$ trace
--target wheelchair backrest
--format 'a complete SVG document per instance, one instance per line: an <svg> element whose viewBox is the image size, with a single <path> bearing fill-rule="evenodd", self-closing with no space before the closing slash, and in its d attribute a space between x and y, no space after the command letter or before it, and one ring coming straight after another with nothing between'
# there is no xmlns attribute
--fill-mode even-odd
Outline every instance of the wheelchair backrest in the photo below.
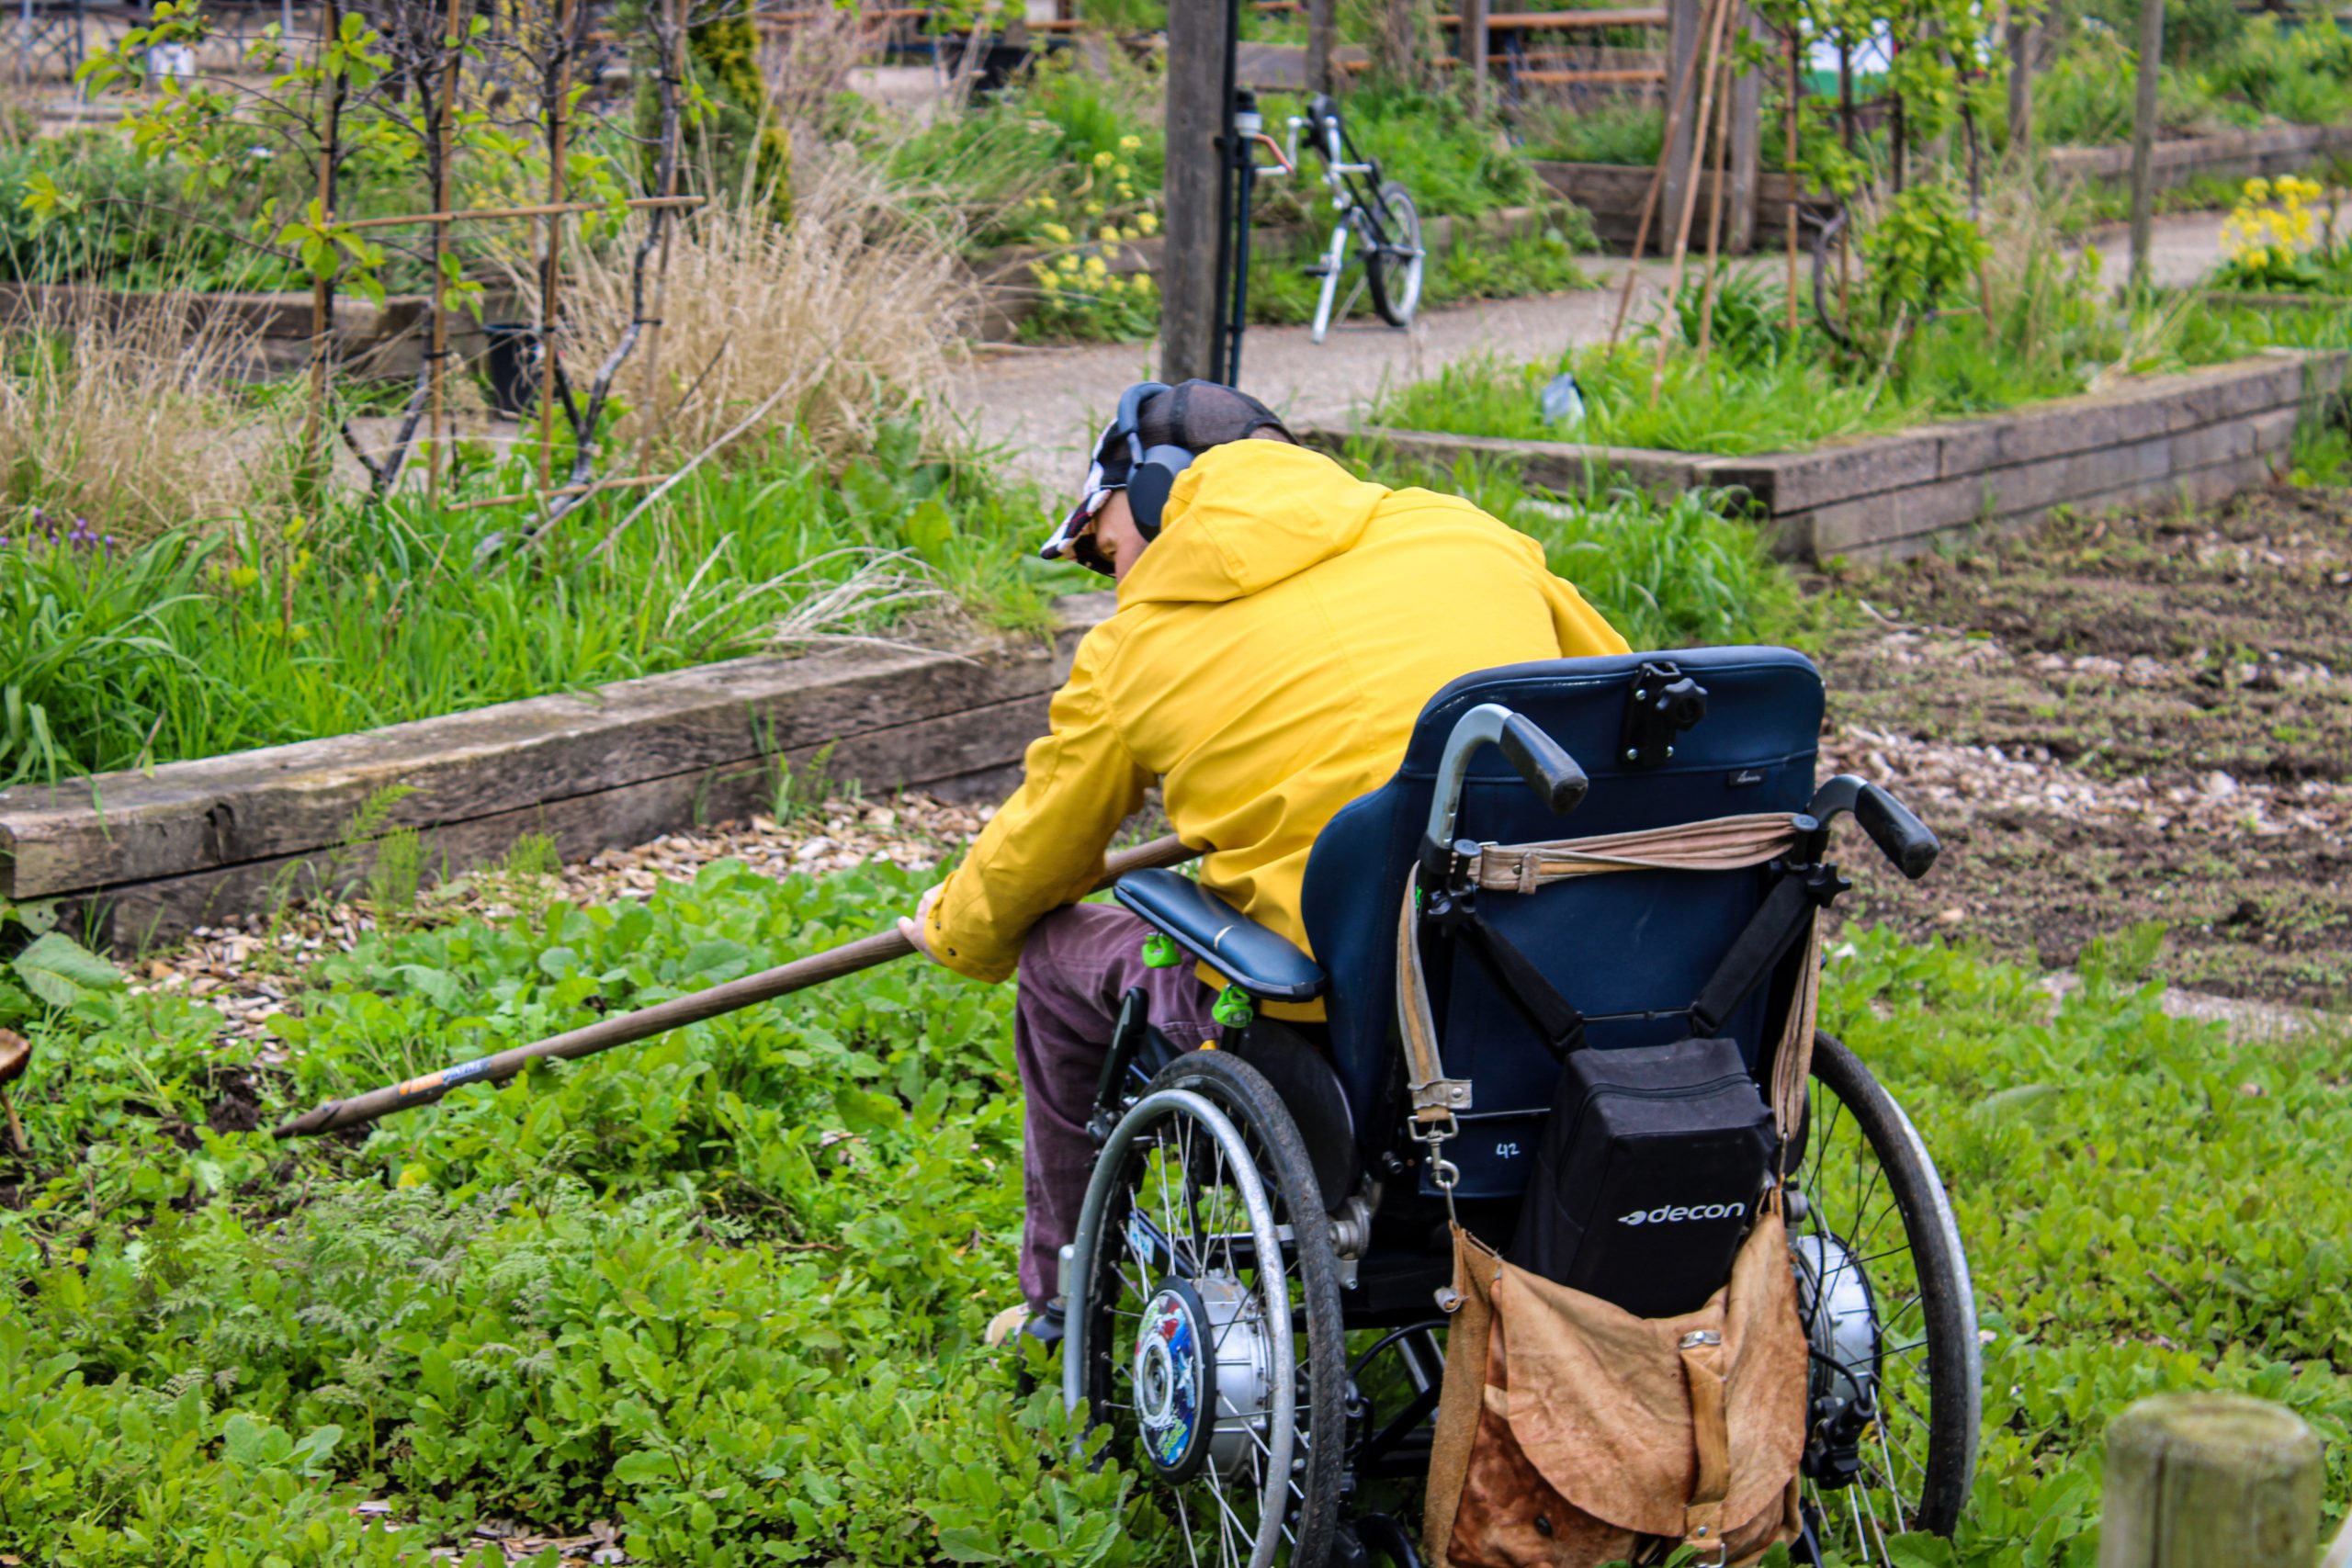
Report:
<svg viewBox="0 0 2352 1568"><path fill-rule="evenodd" d="M1306 874L1302 914L1313 951L1331 978L1327 1006L1333 1057L1368 1158L1392 1146L1402 1118L1394 986L1399 906L1427 822L1442 750L1457 719L1479 703L1498 703L1533 720L1583 765L1591 785L1580 807L1555 818L1493 746L1476 754L1463 795L1455 836L1499 844L1587 837L1758 812L1803 811L1812 796L1824 697L1819 671L1802 654L1776 648L1739 647L1534 662L1475 672L1452 682L1423 708L1398 771L1385 786L1342 808L1317 840ZM1668 1043L1688 1033L1686 1009L1760 902L1770 874L1758 868L1733 873L1626 872L1563 882L1528 895L1484 894L1480 911L1588 1018L1594 1049ZM1499 1198L1519 1194L1558 1074L1558 1063L1480 964L1453 962L1444 942L1424 944L1446 1076L1471 1080L1475 1102L1448 1154L1462 1169L1462 1197ZM1669 662L1707 690L1706 716L1670 737L1674 753L1653 767L1628 761L1629 711L1646 668ZM1762 987L1717 1032L1736 1039L1753 1069L1773 1000Z"/></svg>

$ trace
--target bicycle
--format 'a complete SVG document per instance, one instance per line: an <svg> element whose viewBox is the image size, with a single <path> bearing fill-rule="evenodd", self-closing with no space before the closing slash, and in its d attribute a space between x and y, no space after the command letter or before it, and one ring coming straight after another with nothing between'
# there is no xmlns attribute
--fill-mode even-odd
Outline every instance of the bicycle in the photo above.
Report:
<svg viewBox="0 0 2352 1568"><path fill-rule="evenodd" d="M1411 196L1399 182L1385 178L1377 160L1362 155L1347 135L1340 111L1329 97L1318 95L1310 101L1304 115L1289 118L1285 175L1299 168L1301 132L1307 132L1323 165L1323 181L1331 191L1337 220L1322 263L1307 267L1306 275L1324 279L1311 333L1314 344L1322 344L1331 324L1339 280L1346 266L1351 235L1362 241L1363 276L1337 314L1343 319L1361 292L1369 291L1374 311L1393 328L1408 328L1419 301L1426 256L1419 214Z"/></svg>

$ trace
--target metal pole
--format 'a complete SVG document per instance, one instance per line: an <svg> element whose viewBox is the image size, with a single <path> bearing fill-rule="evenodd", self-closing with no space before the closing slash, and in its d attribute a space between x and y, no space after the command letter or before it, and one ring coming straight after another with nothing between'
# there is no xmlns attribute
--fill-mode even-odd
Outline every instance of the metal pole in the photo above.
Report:
<svg viewBox="0 0 2352 1568"><path fill-rule="evenodd" d="M1227 141L1236 190L1230 301L1226 322L1226 361L1217 378L1228 386L1238 387L1242 345L1248 321L1248 294L1255 164L1254 139L1263 129L1254 93L1238 88L1234 96L1235 111Z"/></svg>
<svg viewBox="0 0 2352 1568"><path fill-rule="evenodd" d="M2141 0L2138 34L2137 96L2131 175L2131 283L2134 291L2146 291L2152 274L2154 173L2153 155L2158 115L2158 80L2162 59L2165 0Z"/></svg>
<svg viewBox="0 0 2352 1568"><path fill-rule="evenodd" d="M895 927L768 970L559 1034L344 1100L332 1100L272 1129L276 1138L316 1135L372 1121L398 1111L430 1104L467 1083L500 1083L541 1059L576 1059L766 1001L910 954L914 949ZM1106 857L1099 891L1136 870L1179 864L1198 853L1170 835Z"/></svg>

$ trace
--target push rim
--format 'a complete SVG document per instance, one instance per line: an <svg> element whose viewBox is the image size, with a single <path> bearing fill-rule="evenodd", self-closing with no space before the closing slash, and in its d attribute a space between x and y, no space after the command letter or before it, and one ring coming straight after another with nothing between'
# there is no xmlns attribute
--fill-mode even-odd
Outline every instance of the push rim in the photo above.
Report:
<svg viewBox="0 0 2352 1568"><path fill-rule="evenodd" d="M1305 1284L1283 1183L1270 1180L1241 1122L1195 1088L1154 1088L1123 1117L1096 1166L1073 1255L1074 1304L1065 1390L1115 1432L1112 1452L1149 1478L1185 1546L1184 1562L1231 1568L1265 1568L1285 1555L1295 1563L1322 1557L1336 1498L1318 1455L1312 1359L1297 1326ZM1138 1376L1167 1372L1170 1354L1145 1331L1168 1323L1170 1305L1187 1297L1203 1304L1177 1333L1193 1332L1206 1375L1189 1385L1212 1391L1200 1416L1208 1429L1188 1432L1189 1444L1169 1441L1177 1427L1141 1406L1168 1407ZM1344 1434L1333 1430L1329 1448L1335 1459Z"/></svg>

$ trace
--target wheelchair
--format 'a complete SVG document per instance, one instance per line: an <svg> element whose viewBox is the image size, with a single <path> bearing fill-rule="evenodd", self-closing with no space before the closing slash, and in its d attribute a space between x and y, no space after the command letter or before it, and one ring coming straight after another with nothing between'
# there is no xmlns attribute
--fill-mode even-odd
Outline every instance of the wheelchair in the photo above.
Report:
<svg viewBox="0 0 2352 1568"><path fill-rule="evenodd" d="M1430 927L1438 879L1480 848L1558 838L1563 810L1581 834L1615 834L1758 814L1788 816L1790 852L1737 871L1628 868L1525 890L1476 892L1478 915L1577 1010L1584 1043L1596 1050L1728 1036L1763 1084L1816 945L1789 939L1848 886L1823 859L1833 818L1849 812L1908 876L1925 873L1939 845L1886 792L1849 775L1815 784L1823 682L1802 654L1772 648L1725 648L1516 664L1456 679L1425 705L1396 776L1335 816L1310 852L1302 907L1314 959L1171 870L1130 874L1113 895L1149 923L1152 963L1203 961L1228 978L1211 1049L1178 1053L1151 1029L1140 987L1128 994L1110 1043L1091 1131L1101 1145L1074 1242L1062 1252L1064 1398L1114 1432L1110 1451L1139 1468L1185 1544L1170 1560L1233 1568L1420 1563L1410 1522L1442 1380L1451 1217L1498 1247L1509 1240L1562 1060L1503 974ZM1899 1532L1951 1533L1971 1486L1978 1438L1981 1360L1967 1262L1935 1165L1904 1111L1842 1043L1817 1033L1781 1192L1811 1365L1797 1561L1883 1564ZM1419 943L1453 1136L1432 1140L1401 1046L1396 972L1403 932ZM1804 922L1767 919L1783 885L1803 892ZM1265 1010L1319 998L1323 1021L1285 1024ZM1421 913L1399 915L1418 876Z"/></svg>

